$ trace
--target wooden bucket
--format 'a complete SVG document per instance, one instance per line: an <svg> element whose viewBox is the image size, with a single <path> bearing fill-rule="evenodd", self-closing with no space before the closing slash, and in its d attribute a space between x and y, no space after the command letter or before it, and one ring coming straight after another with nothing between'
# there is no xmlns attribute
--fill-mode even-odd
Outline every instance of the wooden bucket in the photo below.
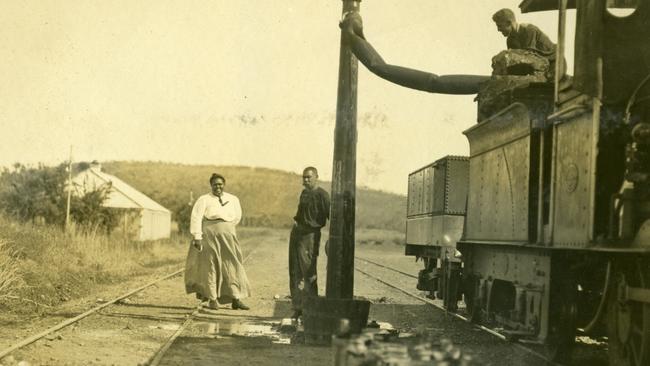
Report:
<svg viewBox="0 0 650 366"><path fill-rule="evenodd" d="M309 297L305 299L302 318L304 327L305 343L309 344L330 345L332 337L338 330L341 319L348 319L351 334L358 334L367 325L370 302L365 300L339 299L331 299L323 297Z"/></svg>

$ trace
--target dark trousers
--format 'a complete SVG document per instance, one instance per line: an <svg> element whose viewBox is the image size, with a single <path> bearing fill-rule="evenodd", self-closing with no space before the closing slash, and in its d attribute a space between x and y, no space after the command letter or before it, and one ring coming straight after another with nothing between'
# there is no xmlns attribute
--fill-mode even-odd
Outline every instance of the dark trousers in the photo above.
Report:
<svg viewBox="0 0 650 366"><path fill-rule="evenodd" d="M293 310L302 310L305 297L318 295L317 282L317 263L318 251L321 233L319 229L306 228L294 225L290 235L289 250L289 270L290 290L292 301Z"/></svg>

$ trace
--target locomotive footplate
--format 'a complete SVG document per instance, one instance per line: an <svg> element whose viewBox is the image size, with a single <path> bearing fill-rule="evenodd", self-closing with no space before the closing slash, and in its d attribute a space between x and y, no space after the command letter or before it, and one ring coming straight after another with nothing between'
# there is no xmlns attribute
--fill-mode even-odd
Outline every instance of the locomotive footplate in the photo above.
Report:
<svg viewBox="0 0 650 366"><path fill-rule="evenodd" d="M463 262L462 276L463 280L462 288L470 319L491 326L497 326L503 329L501 332L510 339L520 339L530 342L556 345L569 344L575 335L576 313L576 291L577 285L568 256L563 252L556 252L543 247L513 244L501 244L484 245L476 243L459 242L457 246L462 254Z"/></svg>
<svg viewBox="0 0 650 366"><path fill-rule="evenodd" d="M550 354L565 356L569 354L578 328L589 334L601 334L606 330L615 354L625 354L630 348L645 356L645 348L650 342L650 253L647 247L625 248L610 246L603 246L579 249L556 248L517 243L482 243L465 241L456 244L463 257L462 289L471 319L492 327L497 326L504 329L500 332L510 339L543 344Z"/></svg>
<svg viewBox="0 0 650 366"><path fill-rule="evenodd" d="M622 302L631 301L650 304L650 289L644 288L640 288L632 287L622 284L618 291L619 297L618 295L618 300Z"/></svg>

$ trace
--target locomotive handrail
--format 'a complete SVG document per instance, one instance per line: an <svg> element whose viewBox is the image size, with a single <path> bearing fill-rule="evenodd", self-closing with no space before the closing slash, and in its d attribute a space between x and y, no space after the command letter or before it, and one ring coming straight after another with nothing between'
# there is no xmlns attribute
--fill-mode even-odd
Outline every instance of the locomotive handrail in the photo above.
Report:
<svg viewBox="0 0 650 366"><path fill-rule="evenodd" d="M608 261L606 269L606 273L603 293L600 300L596 313L589 323L580 330L586 334L591 333L599 324L605 311L606 305L609 290L610 282L611 269L612 265L611 261Z"/></svg>
<svg viewBox="0 0 650 366"><path fill-rule="evenodd" d="M538 248L546 249L547 247L538 246L535 242L515 240L511 241L497 240L476 240L469 238L463 238L456 243L459 244L480 244L490 246L501 246L524 247L534 249L540 249Z"/></svg>
<svg viewBox="0 0 650 366"><path fill-rule="evenodd" d="M630 110L637 100L636 99L637 94L642 87L649 81L650 81L650 74L648 74L637 86L630 97L626 105L624 117L624 123L629 125L631 116Z"/></svg>
<svg viewBox="0 0 650 366"><path fill-rule="evenodd" d="M414 214L408 215L405 217L410 218L420 218L424 217L443 216L464 216L465 214L461 212L457 211L453 211L437 210L438 211L434 211L425 213Z"/></svg>
<svg viewBox="0 0 650 366"><path fill-rule="evenodd" d="M573 105L569 107L558 111L548 116L547 119L548 122L557 124L563 122L568 119L570 119L584 113L587 113L591 108L590 106L583 104L576 104L578 105ZM576 112L578 113L571 113Z"/></svg>

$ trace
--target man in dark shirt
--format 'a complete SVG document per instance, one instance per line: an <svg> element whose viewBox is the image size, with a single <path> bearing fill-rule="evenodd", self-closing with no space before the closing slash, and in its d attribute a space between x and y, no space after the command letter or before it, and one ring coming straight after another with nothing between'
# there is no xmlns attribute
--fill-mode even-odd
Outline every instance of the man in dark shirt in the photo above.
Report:
<svg viewBox="0 0 650 366"><path fill-rule="evenodd" d="M505 8L496 12L492 18L496 24L497 30L505 36L508 49L520 49L533 51L538 54L548 59L550 64L554 64L556 56L556 45L550 41L549 37L537 27L531 24L521 24L517 23L514 12L509 9Z"/></svg>
<svg viewBox="0 0 650 366"><path fill-rule="evenodd" d="M304 188L300 196L297 212L294 218L295 222L290 235L289 250L289 266L290 288L294 313L292 318L301 317L304 298L308 296L317 296L317 260L321 235L320 230L326 223L329 218L330 202L329 194L323 189L317 186L318 176L317 168L308 167L304 169L302 179Z"/></svg>

